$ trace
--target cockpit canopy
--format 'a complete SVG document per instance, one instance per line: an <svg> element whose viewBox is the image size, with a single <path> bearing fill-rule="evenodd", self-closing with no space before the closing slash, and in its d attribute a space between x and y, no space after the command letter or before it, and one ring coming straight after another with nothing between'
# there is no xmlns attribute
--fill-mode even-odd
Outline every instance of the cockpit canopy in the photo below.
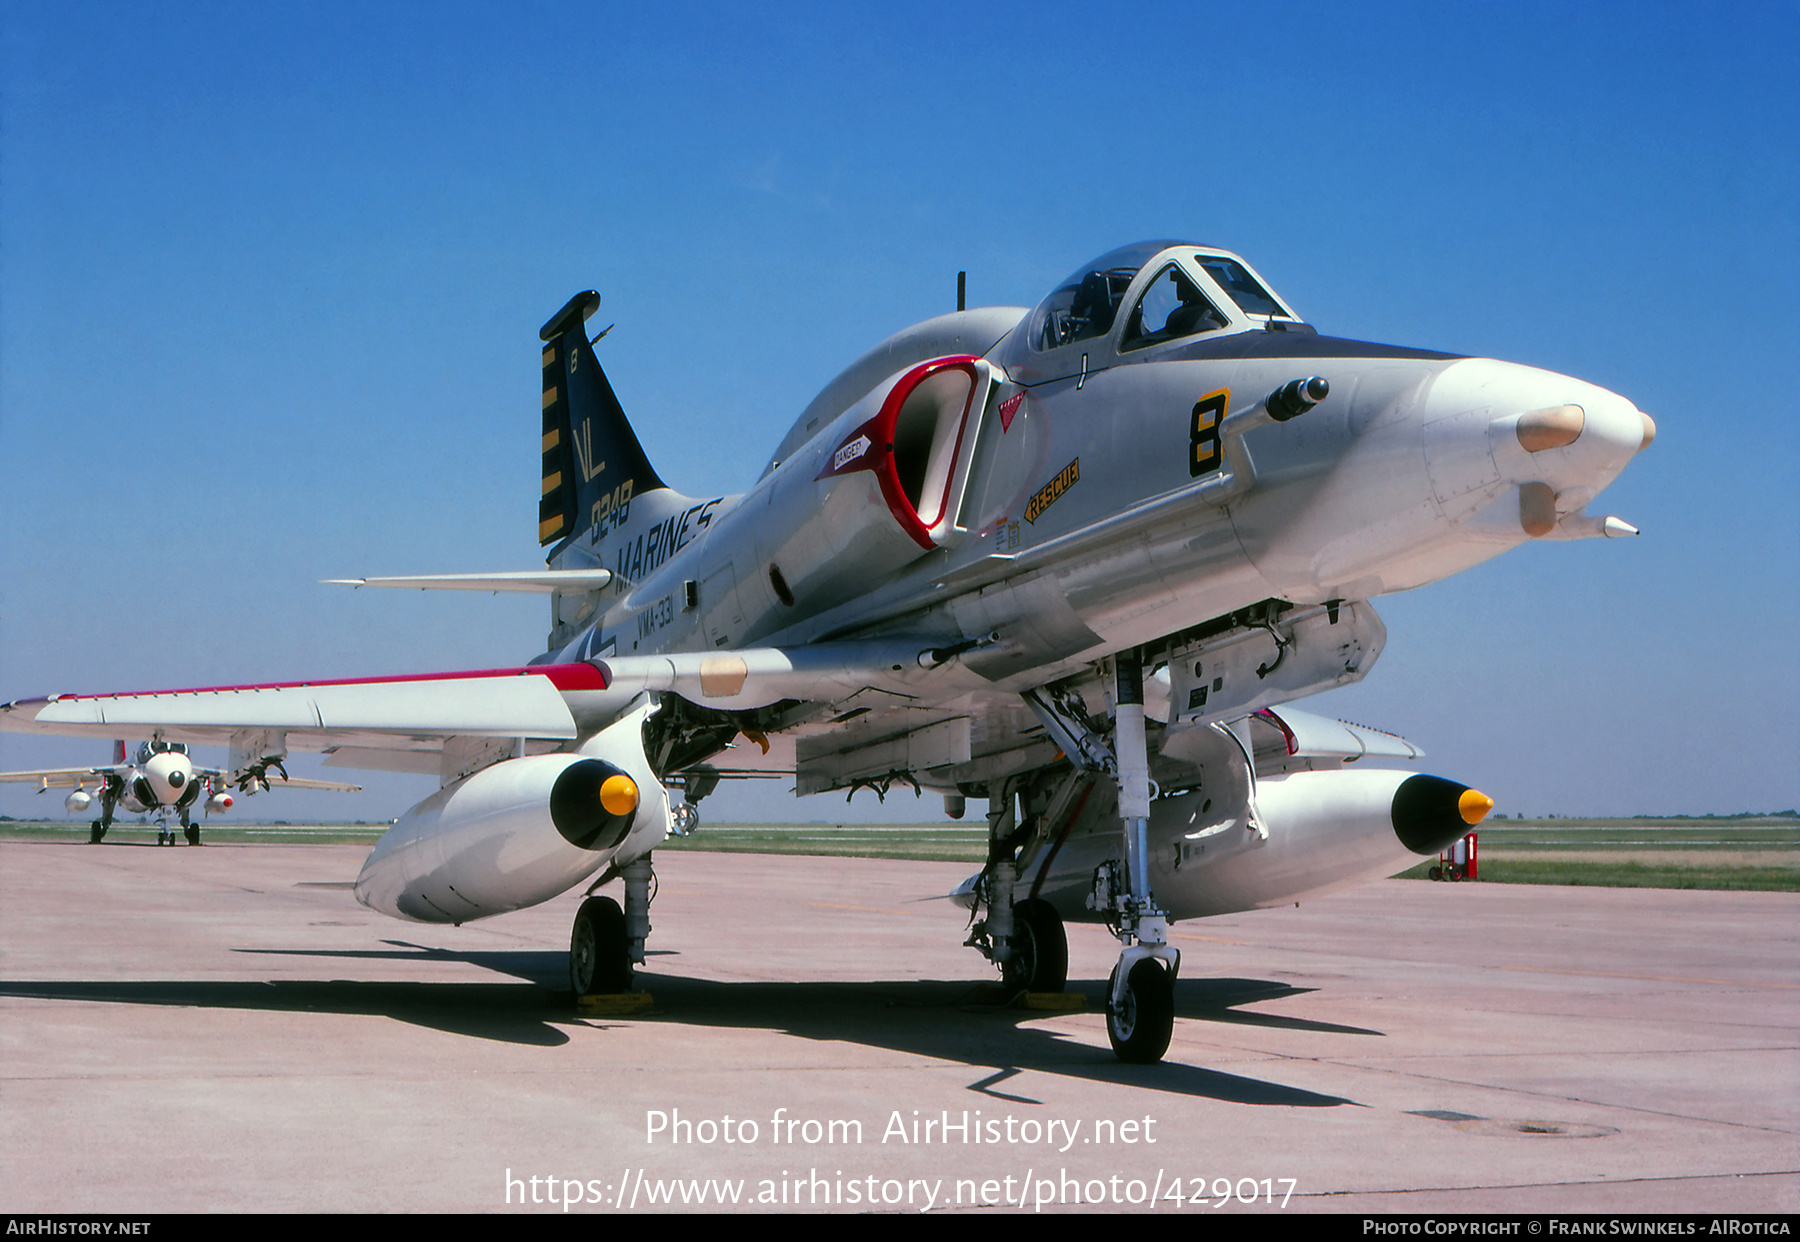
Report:
<svg viewBox="0 0 1800 1242"><path fill-rule="evenodd" d="M1114 250L1079 268L1035 308L1026 324L1026 338L1033 353L1044 353L1074 343L1108 337L1123 313L1125 321L1118 348L1123 353L1211 331L1267 326L1269 322L1300 322L1236 256L1208 247L1166 240L1139 243ZM1138 280L1150 268L1156 269L1146 283Z"/></svg>

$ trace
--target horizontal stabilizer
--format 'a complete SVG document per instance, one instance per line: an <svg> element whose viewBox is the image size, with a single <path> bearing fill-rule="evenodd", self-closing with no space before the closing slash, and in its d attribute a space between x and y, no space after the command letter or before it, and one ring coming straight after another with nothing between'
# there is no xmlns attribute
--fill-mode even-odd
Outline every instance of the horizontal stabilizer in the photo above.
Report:
<svg viewBox="0 0 1800 1242"><path fill-rule="evenodd" d="M613 582L615 574L604 569L547 570L474 574L420 575L321 580L324 584L433 590L457 590L534 593L547 593L558 591L577 593L599 591Z"/></svg>

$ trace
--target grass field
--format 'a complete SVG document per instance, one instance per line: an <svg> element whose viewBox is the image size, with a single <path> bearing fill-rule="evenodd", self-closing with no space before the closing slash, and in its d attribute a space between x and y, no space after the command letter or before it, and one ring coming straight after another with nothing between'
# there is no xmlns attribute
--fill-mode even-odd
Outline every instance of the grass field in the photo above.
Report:
<svg viewBox="0 0 1800 1242"><path fill-rule="evenodd" d="M203 842L211 844L315 844L374 843L392 824L384 821L375 824L273 825L202 822L201 827ZM30 841L43 840L86 842L90 833L87 823L0 820L0 840ZM157 829L153 823L117 820L108 832L105 843L156 844Z"/></svg>
<svg viewBox="0 0 1800 1242"><path fill-rule="evenodd" d="M1478 834L1478 876L1482 882L1703 889L1800 890L1800 820L1765 817L1738 819L1509 820L1482 824ZM1403 874L1408 878L1425 878L1432 864L1426 863Z"/></svg>
<svg viewBox="0 0 1800 1242"><path fill-rule="evenodd" d="M1480 882L1633 887L1800 891L1800 818L1764 817L1723 819L1511 820L1485 823L1479 831L1478 869ZM708 825L692 837L667 841L659 850L839 856L966 862L978 867L985 859L985 826L978 821L895 826L814 824ZM221 844L372 843L388 828L388 824L202 826L204 841ZM0 840L86 841L88 827L76 823L0 821ZM153 825L118 822L109 833L108 842L154 844ZM1424 880L1432 864L1426 861L1403 875Z"/></svg>

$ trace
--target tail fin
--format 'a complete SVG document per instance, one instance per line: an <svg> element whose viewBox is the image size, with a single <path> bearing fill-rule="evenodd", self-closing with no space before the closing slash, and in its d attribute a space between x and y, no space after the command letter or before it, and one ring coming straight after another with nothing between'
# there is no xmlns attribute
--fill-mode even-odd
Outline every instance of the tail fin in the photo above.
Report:
<svg viewBox="0 0 1800 1242"><path fill-rule="evenodd" d="M112 764L117 765L125 763L127 755L125 739L114 739Z"/></svg>
<svg viewBox="0 0 1800 1242"><path fill-rule="evenodd" d="M597 291L578 293L541 328L543 376L542 498L540 504L540 546L570 539L596 524L615 522L628 510L632 496L666 487L648 461L586 337L584 324L601 302Z"/></svg>

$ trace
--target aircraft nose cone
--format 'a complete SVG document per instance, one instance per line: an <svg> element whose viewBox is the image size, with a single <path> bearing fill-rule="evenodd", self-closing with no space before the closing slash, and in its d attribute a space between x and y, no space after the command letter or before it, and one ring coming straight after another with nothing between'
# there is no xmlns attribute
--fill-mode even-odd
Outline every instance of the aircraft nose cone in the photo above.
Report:
<svg viewBox="0 0 1800 1242"><path fill-rule="evenodd" d="M158 803L174 803L191 780L191 766L185 756L173 753L162 753L154 756L144 765L143 772L147 789Z"/></svg>
<svg viewBox="0 0 1800 1242"><path fill-rule="evenodd" d="M1490 359L1467 359L1446 368L1433 385L1424 416L1427 458L1437 499L1449 517L1462 522L1494 500L1512 516L1500 524L1533 536L1549 535L1566 516L1577 512L1606 487L1655 436L1655 423L1624 396L1565 375Z"/></svg>
<svg viewBox="0 0 1800 1242"><path fill-rule="evenodd" d="M1468 786L1436 776L1415 775L1402 782L1392 798L1390 817L1395 833L1403 845L1415 854L1430 856L1440 853L1482 821L1494 806L1492 799Z"/></svg>

